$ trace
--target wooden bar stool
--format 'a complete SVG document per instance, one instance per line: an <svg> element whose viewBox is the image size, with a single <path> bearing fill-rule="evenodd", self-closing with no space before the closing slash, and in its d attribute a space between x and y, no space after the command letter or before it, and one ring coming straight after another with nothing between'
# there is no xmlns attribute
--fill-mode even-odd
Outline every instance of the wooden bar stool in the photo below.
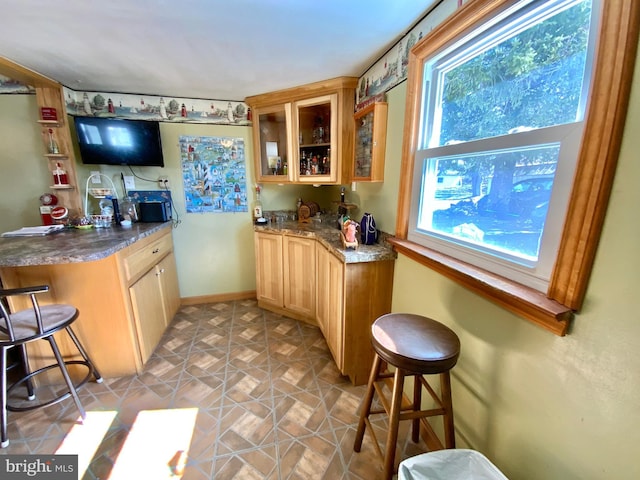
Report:
<svg viewBox="0 0 640 480"><path fill-rule="evenodd" d="M442 415L444 424L444 446L427 421L423 422L428 439L428 445L434 445L438 448L455 448L453 409L451 396L450 371L456 364L460 351L460 343L456 334L446 326L436 321L419 315L402 313L391 313L379 317L372 325L372 343L375 353L366 395L361 406L359 423L354 444L354 451L360 452L366 427L369 427L377 451L384 461L384 478L389 479L393 476L399 420L412 420L412 441L419 442L420 418ZM369 415L385 413L389 416L386 449L383 455L369 419ZM402 408L402 400L404 381L406 376L414 376L414 387L412 403L408 408ZM436 404L436 408L421 411L421 398L422 386L426 389ZM439 396L427 381L424 375L439 375L441 392ZM390 404L383 391L383 385L389 378L393 378L391 400ZM384 408L377 410L370 409L376 392ZM388 372L384 363L395 367L395 373Z"/></svg>

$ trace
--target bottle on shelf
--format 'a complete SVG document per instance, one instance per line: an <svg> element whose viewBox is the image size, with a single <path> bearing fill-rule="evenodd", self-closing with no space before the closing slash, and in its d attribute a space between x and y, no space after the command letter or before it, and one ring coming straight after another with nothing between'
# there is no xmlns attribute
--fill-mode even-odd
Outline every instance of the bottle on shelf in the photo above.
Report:
<svg viewBox="0 0 640 480"><path fill-rule="evenodd" d="M60 162L56 162L56 167L53 172L54 185L58 185L60 186L64 185L68 185L68 177L66 171L62 168Z"/></svg>
<svg viewBox="0 0 640 480"><path fill-rule="evenodd" d="M51 154L59 154L59 149L57 143L54 138L53 133L53 132L52 128L48 129L49 140L48 145L48 153Z"/></svg>

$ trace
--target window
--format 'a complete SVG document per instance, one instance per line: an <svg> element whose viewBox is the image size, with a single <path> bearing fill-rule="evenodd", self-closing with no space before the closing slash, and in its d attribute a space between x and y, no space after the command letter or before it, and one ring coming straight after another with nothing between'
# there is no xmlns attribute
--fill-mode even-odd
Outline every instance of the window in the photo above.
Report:
<svg viewBox="0 0 640 480"><path fill-rule="evenodd" d="M638 31L638 15L632 15L633 0L602 3L598 0L533 0L516 2L504 0L471 1L413 48L410 57L405 141L396 238L393 242L399 251L434 268L517 313L560 334L565 334L572 311L580 308L606 206L624 123Z"/></svg>
<svg viewBox="0 0 640 480"><path fill-rule="evenodd" d="M595 42L590 42L591 0L549 0L545 2L521 2L485 23L449 47L427 59L424 64L421 136L415 156L413 176L421 178L420 193L412 199L410 240L439 250L543 292L547 289L558 246L583 129L582 121L590 77L587 65ZM458 179L459 186L452 188L439 181L452 176Z"/></svg>

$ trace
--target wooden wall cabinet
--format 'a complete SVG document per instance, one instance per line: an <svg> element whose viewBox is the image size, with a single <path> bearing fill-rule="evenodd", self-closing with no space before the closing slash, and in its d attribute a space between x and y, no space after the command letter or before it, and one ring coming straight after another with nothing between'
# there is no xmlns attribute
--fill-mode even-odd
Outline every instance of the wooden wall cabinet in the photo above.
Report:
<svg viewBox="0 0 640 480"><path fill-rule="evenodd" d="M270 93L245 98L253 113L253 137L255 149L255 173L258 183L338 184L348 182L352 172L353 158L353 114L357 77L341 77L334 79Z"/></svg>
<svg viewBox="0 0 640 480"><path fill-rule="evenodd" d="M384 178L384 173L388 104L384 102L376 102L359 111L354 115L355 129L353 174L352 181L357 182L382 182Z"/></svg>

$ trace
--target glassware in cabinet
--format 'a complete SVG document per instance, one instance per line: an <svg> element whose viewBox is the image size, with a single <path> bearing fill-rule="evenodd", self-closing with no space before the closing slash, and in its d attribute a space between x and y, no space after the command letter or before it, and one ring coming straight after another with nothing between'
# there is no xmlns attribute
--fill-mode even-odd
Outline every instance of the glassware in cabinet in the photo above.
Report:
<svg viewBox="0 0 640 480"><path fill-rule="evenodd" d="M297 129L294 133L294 142L296 142L296 165L295 178L302 183L326 183L337 182L337 171L332 153L337 151L336 142L337 136L337 123L336 119L337 103L337 94L333 94L294 102L294 125Z"/></svg>
<svg viewBox="0 0 640 480"><path fill-rule="evenodd" d="M387 102L376 102L355 113L354 117L355 125L354 158L354 168L352 180L356 182L381 182L384 178L384 162L386 143L387 109Z"/></svg>
<svg viewBox="0 0 640 480"><path fill-rule="evenodd" d="M253 113L253 121L257 123L257 128L254 128L254 144L259 146L259 150L256 154L256 175L260 182L275 182L280 183L289 181L290 148L288 132L291 128L291 103L255 109Z"/></svg>

